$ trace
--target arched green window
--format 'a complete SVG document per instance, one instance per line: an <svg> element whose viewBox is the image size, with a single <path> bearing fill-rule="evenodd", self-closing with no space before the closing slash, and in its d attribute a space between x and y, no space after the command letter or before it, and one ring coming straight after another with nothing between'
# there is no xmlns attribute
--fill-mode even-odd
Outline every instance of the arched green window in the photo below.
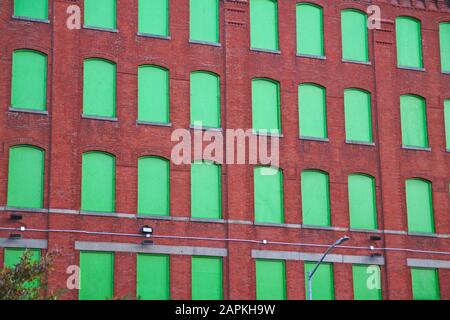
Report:
<svg viewBox="0 0 450 320"><path fill-rule="evenodd" d="M191 268L192 272L191 281L192 300L223 300L223 274L222 270L223 260L221 257L213 257L193 256L191 262Z"/></svg>
<svg viewBox="0 0 450 320"><path fill-rule="evenodd" d="M356 89L346 89L344 92L345 118L346 138L347 142L356 142L371 143L373 142L372 131L371 96L367 91Z"/></svg>
<svg viewBox="0 0 450 320"><path fill-rule="evenodd" d="M329 263L322 263L318 268L312 279L312 296L313 300L335 300L334 289L334 277L333 264ZM308 275L308 272L312 272L318 262L305 262L304 266L305 280L305 292L308 292L308 283L307 279Z"/></svg>
<svg viewBox="0 0 450 320"><path fill-rule="evenodd" d="M116 115L116 66L114 63L103 59L93 58L84 60L84 76L83 99L83 114L87 116L94 116L110 118L114 118Z"/></svg>
<svg viewBox="0 0 450 320"><path fill-rule="evenodd" d="M268 167L259 166L254 168L254 206L255 222L272 223L276 223L280 224L284 223L283 176L282 171L279 169Z"/></svg>
<svg viewBox="0 0 450 320"><path fill-rule="evenodd" d="M138 31L140 34L155 35L165 37L169 36L169 0L139 0L138 5Z"/></svg>
<svg viewBox="0 0 450 320"><path fill-rule="evenodd" d="M301 179L302 210L302 212L304 225L313 226L324 226L326 227L331 225L330 212L329 181L329 175L325 172L314 170L306 170L302 172Z"/></svg>
<svg viewBox="0 0 450 320"><path fill-rule="evenodd" d="M402 95L400 98L401 115L402 141L403 146L408 147L428 148L428 132L427 127L426 104L425 100L421 97L413 95Z"/></svg>
<svg viewBox="0 0 450 320"><path fill-rule="evenodd" d="M191 215L193 218L220 219L222 216L222 206L221 183L221 166L210 162L202 162L198 161L191 164Z"/></svg>
<svg viewBox="0 0 450 320"><path fill-rule="evenodd" d="M114 253L108 252L95 252L80 252L80 281L79 300L112 300L114 293Z"/></svg>
<svg viewBox="0 0 450 320"><path fill-rule="evenodd" d="M170 168L169 161L165 159L157 157L143 157L138 160L138 215L165 216L170 216Z"/></svg>
<svg viewBox="0 0 450 320"><path fill-rule="evenodd" d="M397 57L397 63L399 67L416 68L423 68L422 51L422 46L421 23L419 20L409 17L404 16L396 18L396 35Z"/></svg>
<svg viewBox="0 0 450 320"><path fill-rule="evenodd" d="M444 102L444 114L445 122L446 140L446 148L449 152L450 150L450 99Z"/></svg>
<svg viewBox="0 0 450 320"><path fill-rule="evenodd" d="M256 260L256 296L257 300L286 300L286 282L285 261L271 260Z"/></svg>
<svg viewBox="0 0 450 320"><path fill-rule="evenodd" d="M258 49L278 51L279 50L278 37L278 8L276 0L250 0L250 46L254 49Z"/></svg>
<svg viewBox="0 0 450 320"><path fill-rule="evenodd" d="M324 56L324 45L323 22L323 10L320 6L310 3L303 2L297 4L296 10L297 26L297 54L309 56Z"/></svg>
<svg viewBox="0 0 450 320"><path fill-rule="evenodd" d="M377 229L377 217L375 179L373 177L361 174L353 174L348 177L349 210L350 214L350 227L356 229Z"/></svg>
<svg viewBox="0 0 450 320"><path fill-rule="evenodd" d="M43 208L44 188L44 169L45 153L43 149L28 145L20 145L11 147L9 155L8 189L7 198L7 207L40 209Z"/></svg>
<svg viewBox="0 0 450 320"><path fill-rule="evenodd" d="M369 62L368 36L367 19L367 14L358 10L350 9L344 9L341 14L342 49L343 55L343 60L359 62Z"/></svg>
<svg viewBox="0 0 450 320"><path fill-rule="evenodd" d="M429 268L411 268L412 287L413 295L413 300L440 300L440 296L439 277L437 269Z"/></svg>
<svg viewBox="0 0 450 320"><path fill-rule="evenodd" d="M280 90L278 82L268 79L257 78L252 80L252 109L253 129L255 133L260 132L281 133L280 97Z"/></svg>
<svg viewBox="0 0 450 320"><path fill-rule="evenodd" d="M32 0L34 1L26 0L14 0L14 17L33 19L40 20L48 20L48 0Z"/></svg>
<svg viewBox="0 0 450 320"><path fill-rule="evenodd" d="M106 153L94 151L95 152L88 152L83 154L82 161L81 210L93 212L115 212L115 156Z"/></svg>
<svg viewBox="0 0 450 320"><path fill-rule="evenodd" d="M406 199L408 222L408 228L409 232L420 233L434 233L435 228L434 225L433 201L432 190L432 184L428 181L415 178L406 180Z"/></svg>
<svg viewBox="0 0 450 320"><path fill-rule="evenodd" d="M299 127L300 137L304 138L327 139L327 125L326 102L326 91L323 87L313 84L306 83L299 85L298 89Z"/></svg>
<svg viewBox="0 0 450 320"><path fill-rule="evenodd" d="M140 300L170 300L170 259L169 255L141 254L137 254L137 270L136 297Z"/></svg>
<svg viewBox="0 0 450 320"><path fill-rule="evenodd" d="M4 248L4 266L10 268L14 268L18 264L19 264L25 252L30 252L30 261L33 263L39 263L41 256L41 251L38 249L11 248L10 248ZM39 279L36 279L31 282L26 282L24 285L25 288L38 288L42 285ZM29 301L33 299L32 297L29 297Z"/></svg>
<svg viewBox="0 0 450 320"><path fill-rule="evenodd" d="M218 0L190 0L190 40L197 41L215 43L219 43L219 4Z"/></svg>
<svg viewBox="0 0 450 320"><path fill-rule="evenodd" d="M441 68L442 72L449 73L450 73L450 22L443 22L441 23L440 24L440 41L441 63Z"/></svg>
<svg viewBox="0 0 450 320"><path fill-rule="evenodd" d="M379 266L373 265L352 265L353 280L353 284L354 300L382 300L381 279L381 271Z"/></svg>
<svg viewBox="0 0 450 320"><path fill-rule="evenodd" d="M220 118L221 117L220 110L220 79L217 75L207 72L197 71L190 74L190 109L191 125L195 126L197 124L201 123L201 126L209 128L220 128L221 123Z"/></svg>
<svg viewBox="0 0 450 320"><path fill-rule="evenodd" d="M116 0L84 0L84 26L88 27L104 29L109 29L116 30Z"/></svg>
<svg viewBox="0 0 450 320"><path fill-rule="evenodd" d="M138 68L138 120L140 121L154 123L169 123L169 105L170 101L169 94L169 73L167 69L161 67L150 65L143 65Z"/></svg>
<svg viewBox="0 0 450 320"><path fill-rule="evenodd" d="M47 56L44 54L33 50L23 49L13 51L12 61L11 108L45 111L46 107L47 77Z"/></svg>

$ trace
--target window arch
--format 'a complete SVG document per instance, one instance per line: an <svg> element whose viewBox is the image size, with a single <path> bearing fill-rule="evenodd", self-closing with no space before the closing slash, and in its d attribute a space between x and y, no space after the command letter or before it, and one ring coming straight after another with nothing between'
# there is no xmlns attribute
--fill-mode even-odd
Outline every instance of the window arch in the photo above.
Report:
<svg viewBox="0 0 450 320"><path fill-rule="evenodd" d="M425 99L419 96L407 94L400 97L401 118L402 136L403 146L408 147L428 148L427 118L426 115L426 103Z"/></svg>
<svg viewBox="0 0 450 320"><path fill-rule="evenodd" d="M37 20L48 20L48 0L36 0L32 1L26 0L14 0L14 17L19 18L25 18Z"/></svg>
<svg viewBox="0 0 450 320"><path fill-rule="evenodd" d="M324 46L323 23L323 8L320 6L315 4L304 2L297 3L296 9L297 27L297 54L311 56L324 56Z"/></svg>
<svg viewBox="0 0 450 320"><path fill-rule="evenodd" d="M346 9L341 11L341 22L342 44L343 60L362 62L369 62L368 36L367 19L367 14L361 11L353 9Z"/></svg>
<svg viewBox="0 0 450 320"><path fill-rule="evenodd" d="M267 78L256 78L252 80L252 112L253 130L256 132L266 131L271 131L275 133L281 133L280 97L280 87L278 82Z"/></svg>
<svg viewBox="0 0 450 320"><path fill-rule="evenodd" d="M278 37L278 9L277 0L250 0L250 46L254 49L272 50L276 51L279 50Z"/></svg>
<svg viewBox="0 0 450 320"><path fill-rule="evenodd" d="M222 206L221 183L221 165L219 165L209 161L196 161L191 164L191 216L194 218L219 219L222 217Z"/></svg>
<svg viewBox="0 0 450 320"><path fill-rule="evenodd" d="M190 0L190 40L214 43L219 43L219 4L218 0Z"/></svg>
<svg viewBox="0 0 450 320"><path fill-rule="evenodd" d="M170 216L170 162L166 159L154 156L145 156L138 159L138 214L141 215L164 216Z"/></svg>
<svg viewBox="0 0 450 320"><path fill-rule="evenodd" d="M220 128L221 123L220 94L220 79L218 75L204 71L196 71L191 73L190 78L190 109L191 125L196 126L196 123L201 123L201 127Z"/></svg>
<svg viewBox="0 0 450 320"><path fill-rule="evenodd" d="M84 25L88 27L98 28L103 29L109 29L116 30L116 0L84 0Z"/></svg>
<svg viewBox="0 0 450 320"><path fill-rule="evenodd" d="M376 195L375 178L371 176L363 174L351 174L348 178L349 214L350 212L350 224L351 228L372 230L377 229L377 218Z"/></svg>
<svg viewBox="0 0 450 320"><path fill-rule="evenodd" d="M12 108L42 111L46 111L47 75L47 55L37 51L29 49L19 49L14 51L12 57L11 104Z"/></svg>
<svg viewBox="0 0 450 320"><path fill-rule="evenodd" d="M346 140L349 142L360 142L371 143L373 142L372 129L371 99L370 93L363 90L352 88L344 90L345 121L346 135Z"/></svg>
<svg viewBox="0 0 450 320"><path fill-rule="evenodd" d="M423 68L422 47L421 22L415 18L404 16L396 17L396 34L397 56L397 62L399 67L416 68Z"/></svg>
<svg viewBox="0 0 450 320"><path fill-rule="evenodd" d="M99 58L90 58L84 60L84 77L83 100L83 114L87 116L93 116L110 118L114 118L116 115L116 66L114 62Z"/></svg>
<svg viewBox="0 0 450 320"><path fill-rule="evenodd" d="M450 73L450 22L443 22L439 24L440 34L440 42L441 64L441 68L442 72L449 73Z"/></svg>
<svg viewBox="0 0 450 320"><path fill-rule="evenodd" d="M169 0L138 0L138 32L141 34L154 35L166 37L169 36Z"/></svg>
<svg viewBox="0 0 450 320"><path fill-rule="evenodd" d="M329 182L329 174L325 172L317 170L304 170L301 175L301 185L302 205L303 225L320 226L331 226L330 211Z"/></svg>
<svg viewBox="0 0 450 320"><path fill-rule="evenodd" d="M169 123L170 96L169 91L169 71L165 68L153 65L142 65L138 67L138 120L140 121L154 123Z"/></svg>
<svg viewBox="0 0 450 320"><path fill-rule="evenodd" d="M93 212L115 212L115 156L104 152L96 151L82 153L82 170L81 203L81 210Z"/></svg>
<svg viewBox="0 0 450 320"><path fill-rule="evenodd" d="M406 179L406 199L408 223L408 228L409 232L424 233L434 233L434 221L432 187L431 182L418 178Z"/></svg>
<svg viewBox="0 0 450 320"><path fill-rule="evenodd" d="M276 223L280 224L284 223L283 182L283 173L281 169L263 166L258 166L254 168L254 206L255 222L272 223Z"/></svg>
<svg viewBox="0 0 450 320"><path fill-rule="evenodd" d="M328 137L327 130L326 98L326 89L320 85L309 83L299 84L298 91L299 127L300 137L305 138L325 139Z"/></svg>
<svg viewBox="0 0 450 320"><path fill-rule="evenodd" d="M45 151L37 147L30 145L18 145L10 148L9 155L8 185L7 202L7 207L40 209L43 208L44 188L44 173Z"/></svg>

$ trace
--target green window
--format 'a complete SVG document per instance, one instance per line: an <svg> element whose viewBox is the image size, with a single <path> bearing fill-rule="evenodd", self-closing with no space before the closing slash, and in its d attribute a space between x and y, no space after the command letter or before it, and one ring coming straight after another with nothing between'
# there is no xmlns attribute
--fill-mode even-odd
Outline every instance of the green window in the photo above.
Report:
<svg viewBox="0 0 450 320"><path fill-rule="evenodd" d="M346 89L344 93L345 117L346 139L349 142L373 143L372 130L371 97L369 93L365 91L356 89Z"/></svg>
<svg viewBox="0 0 450 320"><path fill-rule="evenodd" d="M284 261L256 260L256 294L257 300L286 300L286 286L285 263Z"/></svg>
<svg viewBox="0 0 450 320"><path fill-rule="evenodd" d="M333 269L333 265L329 263L322 263L317 270L313 276L312 281L312 296L313 300L334 300L334 284ZM317 262L305 262L305 292L308 292L308 272L312 272Z"/></svg>
<svg viewBox="0 0 450 320"><path fill-rule="evenodd" d="M401 118L402 136L402 143L404 147L410 147L427 148L429 147L428 138L427 127L426 104L425 100L420 97L412 95L402 95L400 98Z"/></svg>
<svg viewBox="0 0 450 320"><path fill-rule="evenodd" d="M113 298L114 276L114 254L107 252L80 252L80 279L79 300L108 300Z"/></svg>
<svg viewBox="0 0 450 320"><path fill-rule="evenodd" d="M9 160L8 186L7 201L8 207L42 209L43 205L44 179L44 169L45 153L43 150L36 147L24 145L18 145L20 146L15 146L10 149Z"/></svg>
<svg viewBox="0 0 450 320"><path fill-rule="evenodd" d="M194 162L191 166L191 214L193 218L220 219L222 216L221 181L221 166L210 162Z"/></svg>
<svg viewBox="0 0 450 320"><path fill-rule="evenodd" d="M166 37L169 36L169 0L139 0L138 5L138 32L141 34L154 35Z"/></svg>
<svg viewBox="0 0 450 320"><path fill-rule="evenodd" d="M101 59L94 58L84 60L84 77L83 100L83 114L89 116L94 116L112 118L116 117L116 66L114 63Z"/></svg>
<svg viewBox="0 0 450 320"><path fill-rule="evenodd" d="M438 270L429 268L411 268L412 285L413 297L414 300L440 300L440 294L439 283Z"/></svg>
<svg viewBox="0 0 450 320"><path fill-rule="evenodd" d="M301 84L298 89L299 119L299 130L301 138L306 138L327 139L327 126L326 103L326 91L323 87L313 84Z"/></svg>
<svg viewBox="0 0 450 320"><path fill-rule="evenodd" d="M375 179L369 176L361 174L353 174L348 177L349 208L350 216L350 227L356 229L377 229L377 213L376 202Z"/></svg>
<svg viewBox="0 0 450 320"><path fill-rule="evenodd" d="M190 76L190 109L191 125L201 125L202 127L213 128L220 128L220 79L217 75L207 72L192 72Z"/></svg>
<svg viewBox="0 0 450 320"><path fill-rule="evenodd" d="M324 46L323 23L323 8L317 5L309 3L298 3L296 8L297 30L297 54L309 56L324 56Z"/></svg>
<svg viewBox="0 0 450 320"><path fill-rule="evenodd" d="M254 167L254 204L255 220L256 222L271 223L276 223L280 224L284 223L283 185L283 178L282 171L279 169L268 167Z"/></svg>
<svg viewBox="0 0 450 320"><path fill-rule="evenodd" d="M341 17L342 46L343 56L343 60L359 62L369 62L368 36L367 19L367 14L357 10L350 9L342 10Z"/></svg>
<svg viewBox="0 0 450 320"><path fill-rule="evenodd" d="M446 100L444 103L444 112L445 122L446 140L446 148L449 152L450 150L450 100Z"/></svg>
<svg viewBox="0 0 450 320"><path fill-rule="evenodd" d="M168 160L157 157L143 157L138 160L138 215L165 216L170 216L170 165Z"/></svg>
<svg viewBox="0 0 450 320"><path fill-rule="evenodd" d="M381 281L381 272L379 266L370 265L352 265L353 276L353 280L354 300L382 300Z"/></svg>
<svg viewBox="0 0 450 320"><path fill-rule="evenodd" d="M406 198L408 222L408 228L409 232L424 233L434 233L435 230L434 225L432 186L430 182L420 179L408 179L406 182Z"/></svg>
<svg viewBox="0 0 450 320"><path fill-rule="evenodd" d="M84 0L84 26L97 28L104 29L116 29L116 0Z"/></svg>
<svg viewBox="0 0 450 320"><path fill-rule="evenodd" d="M41 111L46 110L47 73L47 57L46 55L36 51L25 49L13 51L12 62L11 105L12 108L36 110Z"/></svg>
<svg viewBox="0 0 450 320"><path fill-rule="evenodd" d="M301 187L303 224L313 226L331 226L330 215L329 179L328 174L320 171L310 170L306 170L302 172L301 179Z"/></svg>
<svg viewBox="0 0 450 320"><path fill-rule="evenodd" d="M95 212L115 212L115 156L101 152L88 152L83 154L82 159L82 181L81 206L81 210Z"/></svg>
<svg viewBox="0 0 450 320"><path fill-rule="evenodd" d="M276 0L250 0L250 46L254 49L258 49L278 51L279 50L278 37L278 8Z"/></svg>
<svg viewBox="0 0 450 320"><path fill-rule="evenodd" d="M215 43L219 43L219 5L218 0L190 0L190 40L197 41Z"/></svg>
<svg viewBox="0 0 450 320"><path fill-rule="evenodd" d="M421 21L410 17L396 17L396 35L397 57L397 63L399 67L416 68L423 68L422 51Z"/></svg>
<svg viewBox="0 0 450 320"><path fill-rule="evenodd" d="M14 268L20 261L25 252L28 251L31 253L30 260L34 263L39 263L41 254L40 250L36 249L9 248L5 248L4 253L4 266L10 268ZM24 283L24 287L32 288L36 288L40 286L40 282L39 279L33 280L35 281Z"/></svg>
<svg viewBox="0 0 450 320"><path fill-rule="evenodd" d="M222 257L192 257L192 300L223 300L222 267Z"/></svg>
<svg viewBox="0 0 450 320"><path fill-rule="evenodd" d="M268 79L252 79L252 110L253 130L256 132L262 132L281 133L280 100L280 92L279 83Z"/></svg>
<svg viewBox="0 0 450 320"><path fill-rule="evenodd" d="M137 298L144 300L170 300L170 289L169 256L165 255L160 255L138 254L137 257Z"/></svg>
<svg viewBox="0 0 450 320"><path fill-rule="evenodd" d="M32 0L34 1L26 0L14 0L14 17L26 18L40 20L48 20L48 0Z"/></svg>
<svg viewBox="0 0 450 320"><path fill-rule="evenodd" d="M443 22L445 23L440 23L440 42L441 62L441 68L443 72L450 73L450 22Z"/></svg>
<svg viewBox="0 0 450 320"><path fill-rule="evenodd" d="M138 68L138 120L141 121L153 123L169 123L169 74L168 70L157 66L147 65L143 65Z"/></svg>

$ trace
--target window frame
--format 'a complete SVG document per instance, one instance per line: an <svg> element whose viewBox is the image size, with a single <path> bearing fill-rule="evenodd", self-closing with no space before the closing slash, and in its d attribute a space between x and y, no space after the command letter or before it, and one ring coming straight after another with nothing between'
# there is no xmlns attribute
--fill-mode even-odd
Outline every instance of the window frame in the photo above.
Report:
<svg viewBox="0 0 450 320"><path fill-rule="evenodd" d="M371 65L370 46L370 37L367 25L368 24L364 23L365 49L365 56L363 60L359 60L350 58L345 54L346 50L344 50L345 46L344 41L348 38L344 36L344 14L349 12L353 12L365 17L364 21L367 22L367 13L363 11L356 8L350 8L345 8L340 11L340 16L341 44L342 58L342 62L360 64L367 65Z"/></svg>
<svg viewBox="0 0 450 320"><path fill-rule="evenodd" d="M281 86L279 81L270 78L260 77L256 77L251 80L251 96L252 118L252 131L254 135L263 135L278 136L282 136L282 112L281 107L282 109L281 102ZM276 108L277 116L277 129L270 129L264 128L266 129L255 128L255 98L255 92L254 83L261 82L270 83L274 85L276 89L277 98L276 96L277 104Z"/></svg>
<svg viewBox="0 0 450 320"><path fill-rule="evenodd" d="M166 15L165 19L166 21L165 30L166 28L165 33L164 35L150 32L143 32L140 28L141 26L140 21L144 18L140 15L142 14L140 9L141 7L141 1L144 1L142 0L138 0L138 15L137 19L138 23L138 30L137 35L145 37L147 37L165 39L171 39L170 32L170 1L168 0L159 0L161 1L165 1L166 7ZM149 1L153 1L155 0L151 0Z"/></svg>
<svg viewBox="0 0 450 320"><path fill-rule="evenodd" d="M366 90L358 88L345 88L344 91L344 109L345 125L346 143L351 144L355 144L374 145L373 122L372 100L372 96L370 92ZM353 139L349 139L349 134L348 125L352 122L348 115L352 113L347 111L350 107L347 102L348 102L347 98L348 98L347 94L356 92L359 94L364 94L367 99L367 104L363 107L367 107L367 109L363 111L367 112L368 117L367 121L368 129L368 135L369 139L365 141L361 139L362 140ZM358 115L358 117L361 121L362 116ZM358 135L362 135L359 132Z"/></svg>
<svg viewBox="0 0 450 320"><path fill-rule="evenodd" d="M44 18L39 18L27 16L17 15L15 14L16 6L16 0L13 1L12 13L12 17L13 19L29 21L33 22L44 23L50 23L49 15L50 7L48 1L49 0L45 0L46 6L46 17Z"/></svg>
<svg viewBox="0 0 450 320"><path fill-rule="evenodd" d="M284 224L286 219L285 215L284 184L284 178L283 169L274 167L258 165L253 168L253 194L254 222L257 224ZM279 199L274 200L279 200L280 204L279 213L258 213L257 209L257 186L256 182L257 176L257 172L264 170L264 169L272 171L272 170L276 170L277 174L276 175L279 176L279 182L278 180L280 190ZM259 178L260 177L265 175L259 174ZM275 175L267 175L273 177ZM266 187L262 190L266 189L268 188Z"/></svg>
<svg viewBox="0 0 450 320"><path fill-rule="evenodd" d="M433 185L431 181L422 178L414 177L405 180L405 204L407 224L408 234L435 234L436 230L436 221L434 203L434 198ZM409 205L410 205L408 200L411 196L408 195L408 183L415 181L420 182L421 186L424 187L426 186L428 195L426 195L428 199L429 203L429 212L421 212L421 216L417 216L417 211L411 212L411 209L408 210ZM431 229L426 231L417 229L417 219L421 219L423 223L423 219L429 219L428 223L430 224ZM424 216L425 213L428 216ZM423 228L423 224L419 224L422 226Z"/></svg>
<svg viewBox="0 0 450 320"><path fill-rule="evenodd" d="M297 2L296 5L296 55L300 57L305 57L322 59L326 59L325 46L324 13L324 9L321 5L311 2ZM300 28L299 21L299 11L301 7L313 7L320 10L320 29L321 39L319 39L321 47L321 54L317 55L318 54L314 54L304 53L300 52L300 37L299 32Z"/></svg>
<svg viewBox="0 0 450 320"><path fill-rule="evenodd" d="M351 229L360 230L378 230L378 218L377 201L377 197L376 182L375 177L367 174L361 173L353 173L348 176L348 193L349 215L349 221ZM368 217L365 218L368 220L372 220L373 226L355 227L352 223L352 219L354 222L355 218L353 220L351 216L355 217L355 211L352 216L352 200L351 191L350 186L351 188L351 181L350 183L352 177L362 177L365 179L367 179L366 182L371 182L372 192L371 199L372 197L372 203L373 209L369 216L369 213L365 213ZM364 203L367 203L366 199L364 199Z"/></svg>
<svg viewBox="0 0 450 320"><path fill-rule="evenodd" d="M220 40L221 42L221 37L220 28L221 30L220 15L221 11L220 9L221 5L219 0L207 0L210 1L215 1L216 3L216 15L215 19L216 25L216 40L214 41L208 40L194 39L192 36L193 31L192 22L193 18L192 13L192 1L198 1L196 0L189 0L188 9L189 7L189 26L188 30L189 38L189 43L205 45L217 46L220 47L221 45Z"/></svg>
<svg viewBox="0 0 450 320"><path fill-rule="evenodd" d="M402 144L402 149L425 150L430 150L430 137L429 137L427 101L424 97L418 95L412 94L404 94L400 96L400 124ZM425 145L423 146L409 144L406 138L412 139L407 134L409 130L411 123L405 119L406 115L404 110L411 107L409 104L403 104L402 100L403 100L408 98L413 98L417 102L421 101L421 106L423 109L421 112L421 117L423 117L424 123L422 123L422 131L423 137L425 141ZM413 115L417 116L416 114Z"/></svg>
<svg viewBox="0 0 450 320"><path fill-rule="evenodd" d="M195 123L200 121L193 119L195 113L201 113L207 109L203 107L205 106L200 106L194 105L193 96L193 77L199 74L214 77L214 81L217 81L217 93L215 110L212 112L216 114L215 124L211 125L208 122L208 125L203 125L203 121L201 128L204 129L221 129L222 123L222 108L221 101L222 103L221 90L221 77L217 74L213 72L209 71L201 70L193 71L190 74L189 84L190 98L189 104L190 108L190 128L199 128ZM198 108L194 110L194 107Z"/></svg>
<svg viewBox="0 0 450 320"><path fill-rule="evenodd" d="M86 24L86 16L88 16L86 13L86 0L84 0L83 5L83 28L86 29L100 31L108 32L117 33L119 32L117 23L118 23L117 15L117 11L118 7L117 4L117 0L112 0L110 1L114 1L114 27L105 27L92 25ZM96 1L94 0L88 0L91 1Z"/></svg>
<svg viewBox="0 0 450 320"><path fill-rule="evenodd" d="M395 18L395 27L394 25L395 33L396 59L398 69L402 69L416 71L425 71L424 58L423 37L422 22L420 19L410 16L406 15L402 15ZM398 33L399 23L397 23L402 20L406 20L415 22L419 28L419 50L420 66L414 66L402 65L400 62L400 50Z"/></svg>
<svg viewBox="0 0 450 320"><path fill-rule="evenodd" d="M304 140L308 140L324 142L329 142L328 112L327 97L327 88L319 84L315 83L305 82L307 83L300 83L297 88L297 92L298 105L297 103L299 139ZM300 89L308 87L315 88L322 90L321 91L323 102L323 121L322 126L324 126L324 134L322 137L307 135L302 135L302 123L304 123L302 119L304 119L302 110L305 110L301 106L302 100L300 96L301 92Z"/></svg>
<svg viewBox="0 0 450 320"><path fill-rule="evenodd" d="M332 227L331 207L332 201L331 203L331 198L330 185L331 187L330 179L330 175L328 172L317 169L306 169L302 170L300 179L301 185L301 193L302 213L301 211L302 219L302 224L309 227L316 228L328 228ZM326 216L326 224L317 224L305 223L305 205L304 191L309 188L305 188L303 175L307 173L311 173L320 174L320 177L326 178L326 194L327 198L326 209L327 209ZM309 213L308 217L312 215ZM320 217L323 218L325 217Z"/></svg>
<svg viewBox="0 0 450 320"><path fill-rule="evenodd" d="M250 51L264 52L269 53L274 53L279 54L281 53L280 46L280 36L279 15L278 0L263 0L266 1L275 2L276 6L275 19L275 25L276 29L274 34L276 38L275 40L276 42L276 47L274 48L264 48L252 45L255 43L251 39L255 37L253 36L252 38L252 31L255 28L253 23L251 22L256 19L252 19L252 4L253 0L249 0L249 18L248 16L249 22L249 45ZM257 0L255 1L259 1L261 0Z"/></svg>

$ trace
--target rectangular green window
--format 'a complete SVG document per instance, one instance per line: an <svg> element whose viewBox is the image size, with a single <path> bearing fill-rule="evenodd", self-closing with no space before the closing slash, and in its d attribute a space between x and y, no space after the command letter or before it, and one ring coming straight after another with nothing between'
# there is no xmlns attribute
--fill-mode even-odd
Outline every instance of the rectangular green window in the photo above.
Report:
<svg viewBox="0 0 450 320"><path fill-rule="evenodd" d="M407 205L408 227L409 232L422 233L434 233L435 229L434 224L433 203L432 190L432 186L430 182L419 179L408 179L406 182L406 199Z"/></svg>
<svg viewBox="0 0 450 320"><path fill-rule="evenodd" d="M219 43L219 5L218 0L190 0L190 40L197 41L215 43Z"/></svg>
<svg viewBox="0 0 450 320"><path fill-rule="evenodd" d="M256 260L256 294L257 300L286 300L286 286L285 263L284 261Z"/></svg>
<svg viewBox="0 0 450 320"><path fill-rule="evenodd" d="M99 152L89 152L82 155L82 181L81 206L81 210L92 212L115 212L115 158L111 155Z"/></svg>
<svg viewBox="0 0 450 320"><path fill-rule="evenodd" d="M401 118L402 138L402 143L404 147L429 148L427 126L426 105L425 100L421 97L410 95L404 95L400 97Z"/></svg>
<svg viewBox="0 0 450 320"><path fill-rule="evenodd" d="M299 127L300 137L304 138L327 139L327 126L326 103L326 94L324 88L313 84L301 84L298 89Z"/></svg>
<svg viewBox="0 0 450 320"><path fill-rule="evenodd" d="M283 178L281 170L269 167L256 167L254 170L254 202L255 222L272 223L276 223L280 224L284 223L283 185Z"/></svg>
<svg viewBox="0 0 450 320"><path fill-rule="evenodd" d="M193 218L220 219L222 216L221 181L221 166L207 162L194 162L191 166L191 215Z"/></svg>
<svg viewBox="0 0 450 320"><path fill-rule="evenodd" d="M280 104L280 100L279 83L266 79L254 79L252 82L252 114L253 128L254 132L277 133L281 133Z"/></svg>
<svg viewBox="0 0 450 320"><path fill-rule="evenodd" d="M170 173L169 175L170 165L168 160L156 157L143 157L138 160L138 215L163 216L169 216L170 198Z"/></svg>
<svg viewBox="0 0 450 320"><path fill-rule="evenodd" d="M437 269L417 268L412 268L411 271L412 282L413 300L440 300L439 278Z"/></svg>
<svg viewBox="0 0 450 320"><path fill-rule="evenodd" d="M372 132L371 98L369 93L358 89L346 89L344 93L345 116L346 142L354 142L373 143Z"/></svg>
<svg viewBox="0 0 450 320"><path fill-rule="evenodd" d="M397 62L399 67L416 68L423 68L422 51L422 46L421 25L420 21L410 17L396 17L396 35L397 57Z"/></svg>
<svg viewBox="0 0 450 320"><path fill-rule="evenodd" d="M107 252L80 252L80 279L79 300L107 300L113 298L114 278L114 254Z"/></svg>
<svg viewBox="0 0 450 320"><path fill-rule="evenodd" d="M322 263L317 270L313 276L312 281L312 300L334 300L334 288L333 265L329 263ZM308 293L308 272L311 272L314 268L317 262L305 262L305 292Z"/></svg>
<svg viewBox="0 0 450 320"><path fill-rule="evenodd" d="M152 123L169 123L169 71L158 66L146 65L138 67L138 120L140 121Z"/></svg>
<svg viewBox="0 0 450 320"><path fill-rule="evenodd" d="M375 179L369 176L359 174L349 175L348 182L349 203L350 219L350 227L356 229L365 229L372 230L377 229L377 213L376 202Z"/></svg>
<svg viewBox="0 0 450 320"><path fill-rule="evenodd" d="M324 46L323 23L323 11L322 7L309 3L299 3L296 8L297 30L297 54L309 56L324 56Z"/></svg>
<svg viewBox="0 0 450 320"><path fill-rule="evenodd" d="M342 47L343 55L343 60L359 62L369 62L368 37L367 18L366 14L357 10L348 9L342 11L341 16Z"/></svg>
<svg viewBox="0 0 450 320"><path fill-rule="evenodd" d="M278 51L279 50L278 37L278 8L276 0L250 0L250 46L254 49L258 49Z"/></svg>
<svg viewBox="0 0 450 320"><path fill-rule="evenodd" d="M170 287L169 256L165 255L159 255L137 254L137 298L144 300L170 300Z"/></svg>
<svg viewBox="0 0 450 320"><path fill-rule="evenodd" d="M39 52L25 49L13 51L12 63L11 98L11 108L26 109L41 111L46 111L47 74L47 56Z"/></svg>
<svg viewBox="0 0 450 320"><path fill-rule="evenodd" d="M36 249L9 248L5 248L4 253L4 266L10 268L14 268L20 261L23 255L27 249L31 253L30 260L34 263L38 263L40 259L41 255L40 250ZM36 288L40 286L40 282L39 279L33 280L35 281L24 283L24 287L32 288Z"/></svg>
<svg viewBox="0 0 450 320"><path fill-rule="evenodd" d="M352 265L353 276L353 280L354 300L382 300L381 281L381 271L379 266L369 265Z"/></svg>
<svg viewBox="0 0 450 320"><path fill-rule="evenodd" d="M139 0L138 5L138 32L141 34L153 35L165 37L169 36L169 0Z"/></svg>
<svg viewBox="0 0 450 320"><path fill-rule="evenodd" d="M449 152L450 150L450 100L446 100L444 103L444 112L445 122L446 140L446 148Z"/></svg>
<svg viewBox="0 0 450 320"><path fill-rule="evenodd" d="M192 257L192 300L223 300L222 265L222 257Z"/></svg>
<svg viewBox="0 0 450 320"><path fill-rule="evenodd" d="M89 27L104 29L116 29L116 0L84 0L84 26Z"/></svg>
<svg viewBox="0 0 450 320"><path fill-rule="evenodd" d="M442 72L450 73L450 22L446 22L444 23L440 23L440 43L441 63L441 68Z"/></svg>
<svg viewBox="0 0 450 320"><path fill-rule="evenodd" d="M14 17L26 18L40 20L48 20L48 0L14 0Z"/></svg>
<svg viewBox="0 0 450 320"><path fill-rule="evenodd" d="M206 72L193 72L190 76L190 109L191 125L196 126L200 126L208 128L220 128L220 80L218 76L214 74Z"/></svg>
<svg viewBox="0 0 450 320"><path fill-rule="evenodd" d="M301 187L303 224L310 226L324 226L326 227L331 225L330 216L329 182L329 178L328 174L319 171L307 170L302 172L301 179Z"/></svg>
<svg viewBox="0 0 450 320"><path fill-rule="evenodd" d="M32 146L20 145L11 148L9 158L8 186L7 201L7 207L40 209L43 208L44 174L44 162L45 154L43 150Z"/></svg>

